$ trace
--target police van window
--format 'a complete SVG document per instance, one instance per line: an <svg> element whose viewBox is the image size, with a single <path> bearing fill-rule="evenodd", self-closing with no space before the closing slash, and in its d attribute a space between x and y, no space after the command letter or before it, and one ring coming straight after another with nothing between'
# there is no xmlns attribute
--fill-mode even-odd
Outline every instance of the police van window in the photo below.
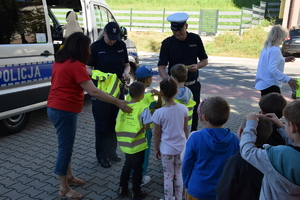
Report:
<svg viewBox="0 0 300 200"><path fill-rule="evenodd" d="M44 10L42 0L1 0L0 9L1 14L0 21L0 44L22 44L43 43L47 43L46 28Z"/></svg>
<svg viewBox="0 0 300 200"><path fill-rule="evenodd" d="M112 21L115 22L116 22L111 13L105 8L98 5L94 5L94 10L96 22L97 30L99 35L101 31L102 31L107 23Z"/></svg>

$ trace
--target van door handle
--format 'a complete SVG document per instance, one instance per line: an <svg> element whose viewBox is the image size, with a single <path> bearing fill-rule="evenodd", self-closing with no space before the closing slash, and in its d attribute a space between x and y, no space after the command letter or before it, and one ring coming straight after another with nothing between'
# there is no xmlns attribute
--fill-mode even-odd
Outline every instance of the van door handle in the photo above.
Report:
<svg viewBox="0 0 300 200"><path fill-rule="evenodd" d="M54 54L51 53L47 50L44 51L44 52L39 55L44 56L49 56Z"/></svg>

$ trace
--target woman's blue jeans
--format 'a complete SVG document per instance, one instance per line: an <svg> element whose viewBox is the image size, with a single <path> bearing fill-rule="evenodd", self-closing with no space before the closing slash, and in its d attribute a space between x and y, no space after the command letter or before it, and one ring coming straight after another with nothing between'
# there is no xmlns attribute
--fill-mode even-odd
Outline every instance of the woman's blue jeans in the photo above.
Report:
<svg viewBox="0 0 300 200"><path fill-rule="evenodd" d="M73 153L73 147L75 139L77 123L78 113L74 113L48 107L47 110L48 117L49 117L55 128L57 133L58 143L58 153L54 173L62 176L67 175L68 165L71 161L72 151Z"/></svg>

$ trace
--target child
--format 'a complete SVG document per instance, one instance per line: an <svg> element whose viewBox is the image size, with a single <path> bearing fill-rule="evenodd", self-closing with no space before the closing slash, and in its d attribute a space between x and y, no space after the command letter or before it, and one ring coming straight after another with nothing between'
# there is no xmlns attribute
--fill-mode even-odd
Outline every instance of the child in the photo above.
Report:
<svg viewBox="0 0 300 200"><path fill-rule="evenodd" d="M133 170L132 183L132 198L133 200L146 198L147 194L141 191L142 175L145 150L148 148L147 141L145 136L145 132L150 129L149 125L152 121L150 112L147 106L139 101L144 98L144 92L145 88L143 84L139 82L133 82L129 87L129 92L131 99L129 106L133 109L132 113L125 113L120 110L117 117L116 128L115 126L116 131L117 139L119 143L121 151L125 152L125 163L123 167L120 179L120 187L118 191L119 196L127 196L129 191L128 188L128 183L130 175L130 171Z"/></svg>
<svg viewBox="0 0 300 200"><path fill-rule="evenodd" d="M196 103L193 99L193 95L191 91L188 87L184 86L188 74L188 70L186 66L182 64L175 64L171 69L171 76L176 80L177 84L177 88L178 92L175 96L174 99L176 103L180 103L185 105L188 109L188 115L189 119L188 123L188 127L189 133L191 130L192 120L194 105L195 107Z"/></svg>
<svg viewBox="0 0 300 200"><path fill-rule="evenodd" d="M161 81L160 86L160 92L165 104L162 108L156 110L152 117L154 124L154 147L155 145L156 158L162 160L162 162L164 173L164 188L165 200L172 200L174 195L173 196L173 191L175 191L175 199L182 200L183 185L182 180L181 167L182 163L180 159L180 154L183 149L185 145L186 139L188 136L188 109L184 105L175 103L174 98L177 92L177 86L175 81L172 77Z"/></svg>
<svg viewBox="0 0 300 200"><path fill-rule="evenodd" d="M242 158L239 151L235 155L230 157L227 161L224 169L222 175L219 180L215 190L217 196L217 200L257 200L259 197L261 185L263 174L258 170ZM257 128L257 139L255 143L255 147L260 147L269 138L272 133L272 123L268 117L263 115L259 115L259 120ZM246 125L246 117L238 131L239 139Z"/></svg>
<svg viewBox="0 0 300 200"><path fill-rule="evenodd" d="M265 149L255 148L257 122L259 121L257 113L251 113L246 116L247 121L246 126L242 134L240 145L241 151L241 156L248 162L264 174L260 194L260 200L268 200L270 199L275 200L280 199L299 200L300 194L300 139L300 100L295 100L287 105L283 110L283 114L285 118L285 127L282 123L276 116L275 114L266 114L277 127L279 127L278 131L286 140L288 146L281 145L275 146L264 145Z"/></svg>
<svg viewBox="0 0 300 200"><path fill-rule="evenodd" d="M187 200L194 199L215 199L216 195L214 191L225 165L225 161L239 150L239 141L235 133L234 133L227 129L221 127L227 122L230 112L230 107L227 101L223 98L219 96L215 96L203 100L199 105L198 110L199 120L204 128L200 131L195 132L191 134L187 142L182 170L184 186L187 188Z"/></svg>
<svg viewBox="0 0 300 200"><path fill-rule="evenodd" d="M287 103L286 99L280 94L278 93L269 93L269 94L262 96L259 102L259 106L261 110L261 114L271 113L275 113L275 114L279 120L282 116L282 112L285 107L286 107ZM276 125L273 124L273 131L271 136L265 142L265 144L269 144L273 146L281 145L285 145L285 141L284 141L279 133L278 133Z"/></svg>
<svg viewBox="0 0 300 200"><path fill-rule="evenodd" d="M149 109L151 113L153 113L155 109L160 108L162 103L161 97L159 91L152 89L150 93L145 93L143 99L139 102L141 102L148 106ZM158 71L153 71L151 67L145 66L140 66L135 72L137 80L138 81L142 83L145 87L146 88L150 86L152 82L152 76L154 75L158 75ZM145 151L145 154L143 168L143 175L142 186L147 184L151 181L151 177L144 174L146 174L149 163L150 151L152 135L152 122L150 125L150 129L146 131L146 137L147 139L148 147ZM126 101L130 101L131 99L130 95L126 95ZM154 95L155 95L159 96L157 101L154 99Z"/></svg>

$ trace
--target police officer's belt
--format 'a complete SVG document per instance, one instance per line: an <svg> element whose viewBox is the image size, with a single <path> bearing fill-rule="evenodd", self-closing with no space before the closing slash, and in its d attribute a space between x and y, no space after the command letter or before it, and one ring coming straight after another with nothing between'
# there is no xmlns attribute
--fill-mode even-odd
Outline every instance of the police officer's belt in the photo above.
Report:
<svg viewBox="0 0 300 200"><path fill-rule="evenodd" d="M200 80L199 76L197 79L193 81L185 82L186 83L183 85L188 86L195 84L195 83L200 81Z"/></svg>

